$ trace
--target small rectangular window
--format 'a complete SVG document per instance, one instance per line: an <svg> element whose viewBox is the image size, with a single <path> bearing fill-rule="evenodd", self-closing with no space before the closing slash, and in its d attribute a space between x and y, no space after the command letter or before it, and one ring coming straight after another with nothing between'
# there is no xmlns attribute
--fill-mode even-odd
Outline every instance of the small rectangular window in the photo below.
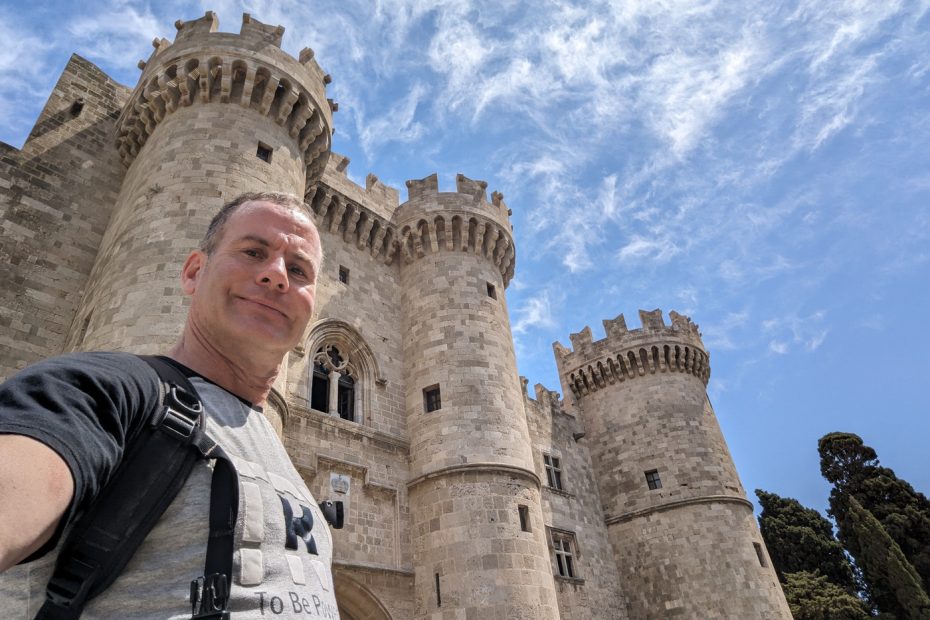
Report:
<svg viewBox="0 0 930 620"><path fill-rule="evenodd" d="M551 541L554 554L557 574L562 577L571 578L576 578L577 575L574 560L574 535L567 532L558 532L553 530L551 534Z"/></svg>
<svg viewBox="0 0 930 620"><path fill-rule="evenodd" d="M440 387L437 385L436 385L423 389L424 397L424 404L426 412L432 412L441 409L441 402Z"/></svg>
<svg viewBox="0 0 930 620"><path fill-rule="evenodd" d="M644 472L648 488L652 490L662 489L662 485L660 477L657 470L651 470Z"/></svg>
<svg viewBox="0 0 930 620"><path fill-rule="evenodd" d="M339 281L344 284L349 284L349 269L345 267L340 265L339 268Z"/></svg>
<svg viewBox="0 0 930 620"><path fill-rule="evenodd" d="M761 567L766 567L767 565L764 552L760 543L753 542L753 545Z"/></svg>
<svg viewBox="0 0 930 620"><path fill-rule="evenodd" d="M558 490L562 490L561 467L559 458L544 453L544 464L547 478L548 486Z"/></svg>
<svg viewBox="0 0 930 620"><path fill-rule="evenodd" d="M266 162L270 163L272 158L273 149L267 145L259 141L256 154L258 158Z"/></svg>
<svg viewBox="0 0 930 620"><path fill-rule="evenodd" d="M521 531L526 532L531 532L528 506L522 505L518 505L518 512L520 521Z"/></svg>
<svg viewBox="0 0 930 620"><path fill-rule="evenodd" d="M489 282L487 284L487 295L493 299L497 299L495 286Z"/></svg>

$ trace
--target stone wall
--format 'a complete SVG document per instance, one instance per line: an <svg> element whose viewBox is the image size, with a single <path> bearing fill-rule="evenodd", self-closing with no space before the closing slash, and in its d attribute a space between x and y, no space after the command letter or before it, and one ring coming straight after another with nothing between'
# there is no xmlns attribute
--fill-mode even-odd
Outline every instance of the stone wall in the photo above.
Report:
<svg viewBox="0 0 930 620"><path fill-rule="evenodd" d="M534 464L543 484L541 495L544 524L537 525L572 533L574 537L576 579L559 576L557 568L552 566L556 586L561 620L597 618L623 619L628 617L616 563L607 535L599 494L587 446L588 438L581 424L575 417L564 412L558 393L550 391L537 383L535 387L535 399L526 396L524 404L534 451ZM543 459L545 453L560 459L563 489L559 491L548 486Z"/></svg>
<svg viewBox="0 0 930 620"><path fill-rule="evenodd" d="M499 207L485 202L483 186L459 176L457 193L439 193L435 176L408 183L410 200L399 207L394 219L401 236L401 277L406 406L411 449L410 509L415 571L415 618L482 617L558 618L558 612L543 528L522 532L519 520L519 506L526 506L532 521L541 523L538 476L533 472L529 434L523 410L504 289L512 263L502 259L512 244ZM428 411L427 389L439 389L441 407Z"/></svg>
<svg viewBox="0 0 930 620"><path fill-rule="evenodd" d="M116 200L125 170L114 147L116 121L130 91L113 81L93 64L75 55L70 59L21 151L0 142L0 277L5 284L0 292L0 379L31 363L67 349L66 336L70 329Z"/></svg>
<svg viewBox="0 0 930 620"><path fill-rule="evenodd" d="M762 539L704 388L711 369L697 327L685 317L672 313L673 325L665 326L660 311L640 312L643 328L629 331L622 316L605 323L607 337L592 342L590 328L572 336L574 351L555 345L562 385L573 394L566 410L578 413L583 422L607 529L632 618L700 617L739 618L791 618L775 574L765 557Z"/></svg>

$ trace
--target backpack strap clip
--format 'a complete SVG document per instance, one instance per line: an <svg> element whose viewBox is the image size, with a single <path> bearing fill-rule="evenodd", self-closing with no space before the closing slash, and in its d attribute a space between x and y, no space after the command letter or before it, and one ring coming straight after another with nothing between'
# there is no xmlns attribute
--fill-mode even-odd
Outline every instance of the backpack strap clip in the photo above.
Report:
<svg viewBox="0 0 930 620"><path fill-rule="evenodd" d="M191 395L181 387L175 384L169 384L162 410L158 415L153 416L151 425L184 441L189 441L194 432L203 413L203 406L197 397Z"/></svg>
<svg viewBox="0 0 930 620"><path fill-rule="evenodd" d="M47 584L47 597L55 605L64 610L72 609L75 601L84 601L90 588L93 584L99 570L98 566L86 562L74 557L67 564L63 564L63 570L56 570Z"/></svg>
<svg viewBox="0 0 930 620"><path fill-rule="evenodd" d="M205 577L199 577L191 582L191 588L192 620L228 620L230 615L226 608L229 596L228 580L225 574L215 573Z"/></svg>

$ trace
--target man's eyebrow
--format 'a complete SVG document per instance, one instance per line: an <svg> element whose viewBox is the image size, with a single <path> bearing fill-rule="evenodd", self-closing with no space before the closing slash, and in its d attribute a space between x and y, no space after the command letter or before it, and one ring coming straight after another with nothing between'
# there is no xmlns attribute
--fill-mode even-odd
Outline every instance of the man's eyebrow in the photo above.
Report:
<svg viewBox="0 0 930 620"><path fill-rule="evenodd" d="M256 235L248 234L240 238L239 241L240 242L250 241L255 242L263 246L267 247L271 245L269 241L263 238Z"/></svg>

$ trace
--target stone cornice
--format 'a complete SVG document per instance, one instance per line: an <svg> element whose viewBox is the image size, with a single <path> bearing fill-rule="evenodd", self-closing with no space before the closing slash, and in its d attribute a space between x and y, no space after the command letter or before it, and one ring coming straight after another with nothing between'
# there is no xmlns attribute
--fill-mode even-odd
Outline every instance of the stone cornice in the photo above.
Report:
<svg viewBox="0 0 930 620"><path fill-rule="evenodd" d="M638 510L614 516L609 515L605 517L605 525L610 526L620 523L624 523L637 518L664 511L685 506L709 503L732 503L741 505L747 508L752 512L753 506L749 501L744 498L727 495L713 495L670 501L656 506L652 506Z"/></svg>
<svg viewBox="0 0 930 620"><path fill-rule="evenodd" d="M538 488L542 485L537 474L525 468L493 463L468 463L440 468L426 473L407 482L407 489L412 489L425 481L437 478L463 473L481 473L504 474L520 477L529 480Z"/></svg>

